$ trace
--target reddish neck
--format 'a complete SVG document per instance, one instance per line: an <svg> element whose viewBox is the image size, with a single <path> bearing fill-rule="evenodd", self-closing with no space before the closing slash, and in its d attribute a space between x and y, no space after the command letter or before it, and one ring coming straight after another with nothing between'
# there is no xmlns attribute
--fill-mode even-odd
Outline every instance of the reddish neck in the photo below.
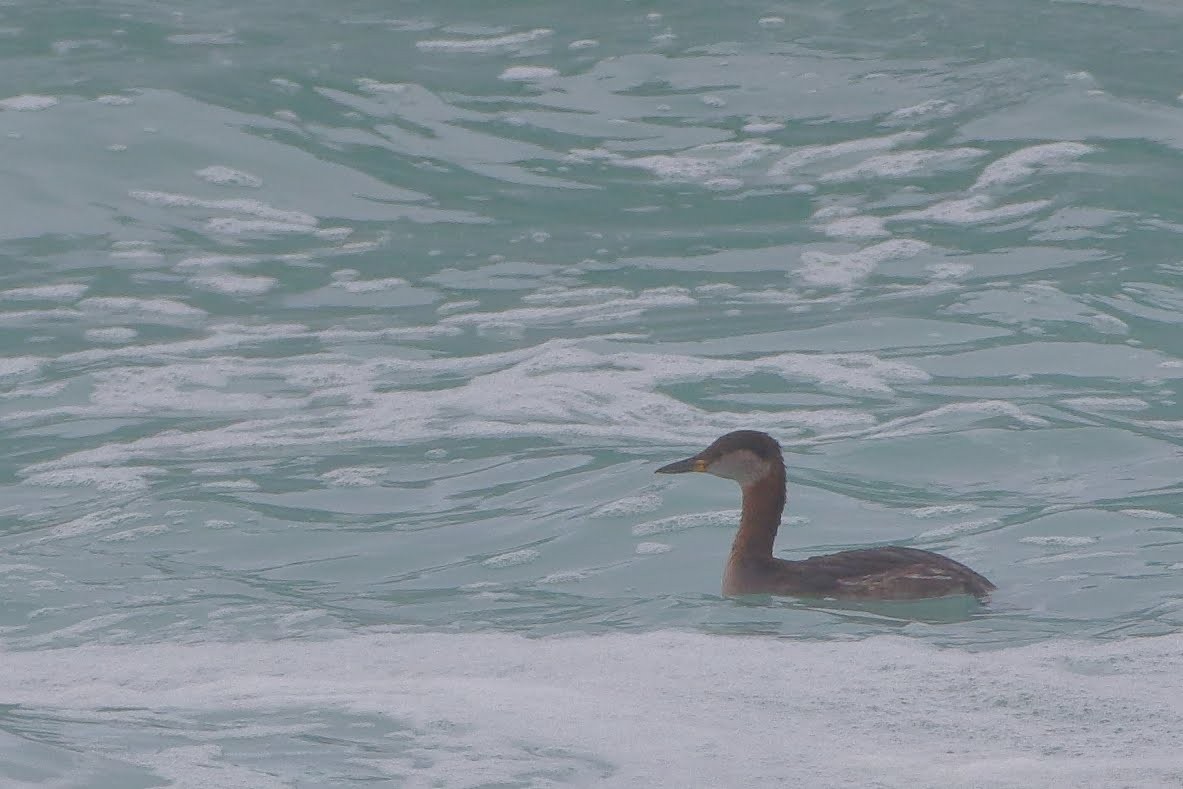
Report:
<svg viewBox="0 0 1183 789"><path fill-rule="evenodd" d="M771 559L775 539L786 501L786 480L783 466L775 469L763 478L742 487L742 514L739 529L734 540L731 555L733 559Z"/></svg>

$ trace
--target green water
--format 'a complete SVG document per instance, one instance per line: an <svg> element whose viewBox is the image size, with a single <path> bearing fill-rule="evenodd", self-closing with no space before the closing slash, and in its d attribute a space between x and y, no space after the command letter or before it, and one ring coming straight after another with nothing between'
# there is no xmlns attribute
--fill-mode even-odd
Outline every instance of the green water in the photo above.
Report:
<svg viewBox="0 0 1183 789"><path fill-rule="evenodd" d="M1171 729L1157 718L1122 720L1102 704L1056 708L1093 740L1058 729L1037 753L1010 740L976 751L995 707L1063 697L1038 666L1082 650L1100 665L1130 646L1134 687L1162 668L1183 628L1183 411L1182 160L1183 10L1157 2L701 4L254 3L17 3L0 7L0 644L16 668L0 687L0 773L11 786L528 786L870 782L857 764L792 760L727 773L727 738L640 754L599 743L595 728L489 744L504 722L400 695L380 703L360 672L339 681L316 722L290 708L335 659L264 668L323 641L359 658L377 645L423 656L404 670L425 672L439 650L494 650L534 688L539 643L513 637L558 635L596 671L598 644L677 661L688 643L721 663L753 637L784 636L785 659L879 671L878 644L905 681L931 686L899 666L951 647L948 677L1013 660L1021 678L967 712L982 726L957 773L900 763L873 772L884 786L1175 786L1183 767L1158 740L1135 759L1096 734L1110 727ZM786 558L883 543L931 548L973 566L1000 586L992 601L856 606L793 600L727 601L718 592L739 498L726 480L653 477L653 470L738 427L770 431L786 447L791 497L777 552ZM240 657L262 667L216 694L169 697L150 715L152 686L122 715L118 692L137 681L95 661L166 661L159 688L228 679ZM639 768L702 757L694 779ZM889 722L898 699L852 696ZM717 682L710 673L682 683L691 700ZM269 691L271 676L307 679L302 690ZM985 784L973 764L1012 758ZM471 678L460 665L432 675L440 682ZM900 747L869 738L868 758ZM620 708L602 696L586 715ZM906 742L929 742L921 719ZM456 754L499 768L483 775Z"/></svg>

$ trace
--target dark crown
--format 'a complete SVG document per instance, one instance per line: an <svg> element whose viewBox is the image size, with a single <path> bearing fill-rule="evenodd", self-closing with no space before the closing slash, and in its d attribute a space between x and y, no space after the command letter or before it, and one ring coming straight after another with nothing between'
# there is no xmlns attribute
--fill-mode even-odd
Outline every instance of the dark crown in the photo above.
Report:
<svg viewBox="0 0 1183 789"><path fill-rule="evenodd" d="M701 457L712 460L739 450L747 450L764 460L782 459L782 452L779 443L768 434L760 431L748 430L738 430L726 434L717 439L705 450L701 453Z"/></svg>

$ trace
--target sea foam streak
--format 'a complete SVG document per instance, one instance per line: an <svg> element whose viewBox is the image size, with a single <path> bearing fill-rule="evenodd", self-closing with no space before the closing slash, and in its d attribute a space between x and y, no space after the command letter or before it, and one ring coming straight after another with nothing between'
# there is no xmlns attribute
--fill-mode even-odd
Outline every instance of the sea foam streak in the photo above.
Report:
<svg viewBox="0 0 1183 789"><path fill-rule="evenodd" d="M818 644L765 638L665 633L534 639L500 634L358 634L332 640L82 647L3 654L0 698L71 721L83 718L104 729L99 752L167 774L185 760L196 760L184 786L218 786L218 775L255 776L262 786L281 785L313 768L326 782L357 774L358 766L414 786L474 787L484 781L510 785L687 786L695 785L1058 786L1168 785L1183 778L1183 761L1174 738L1183 724L1183 677L1176 669L1183 636L1167 636L1110 643L1052 642L985 653L936 648L897 636ZM256 770L268 756L267 738L294 726L304 732L311 725L327 738L317 750L298 748ZM169 747L141 733L145 709L169 723ZM349 738L332 740L336 727L345 727Z"/></svg>

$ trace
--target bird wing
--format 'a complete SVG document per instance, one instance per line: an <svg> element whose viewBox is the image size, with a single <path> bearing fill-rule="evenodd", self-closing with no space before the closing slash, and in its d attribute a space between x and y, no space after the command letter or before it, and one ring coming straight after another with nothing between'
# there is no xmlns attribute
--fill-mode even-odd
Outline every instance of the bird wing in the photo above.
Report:
<svg viewBox="0 0 1183 789"><path fill-rule="evenodd" d="M799 569L801 578L808 578L815 593L854 596L907 598L928 597L943 594L965 594L984 595L995 588L990 581L962 564L941 555L917 549L893 546L845 551L833 554L813 557L793 563Z"/></svg>

